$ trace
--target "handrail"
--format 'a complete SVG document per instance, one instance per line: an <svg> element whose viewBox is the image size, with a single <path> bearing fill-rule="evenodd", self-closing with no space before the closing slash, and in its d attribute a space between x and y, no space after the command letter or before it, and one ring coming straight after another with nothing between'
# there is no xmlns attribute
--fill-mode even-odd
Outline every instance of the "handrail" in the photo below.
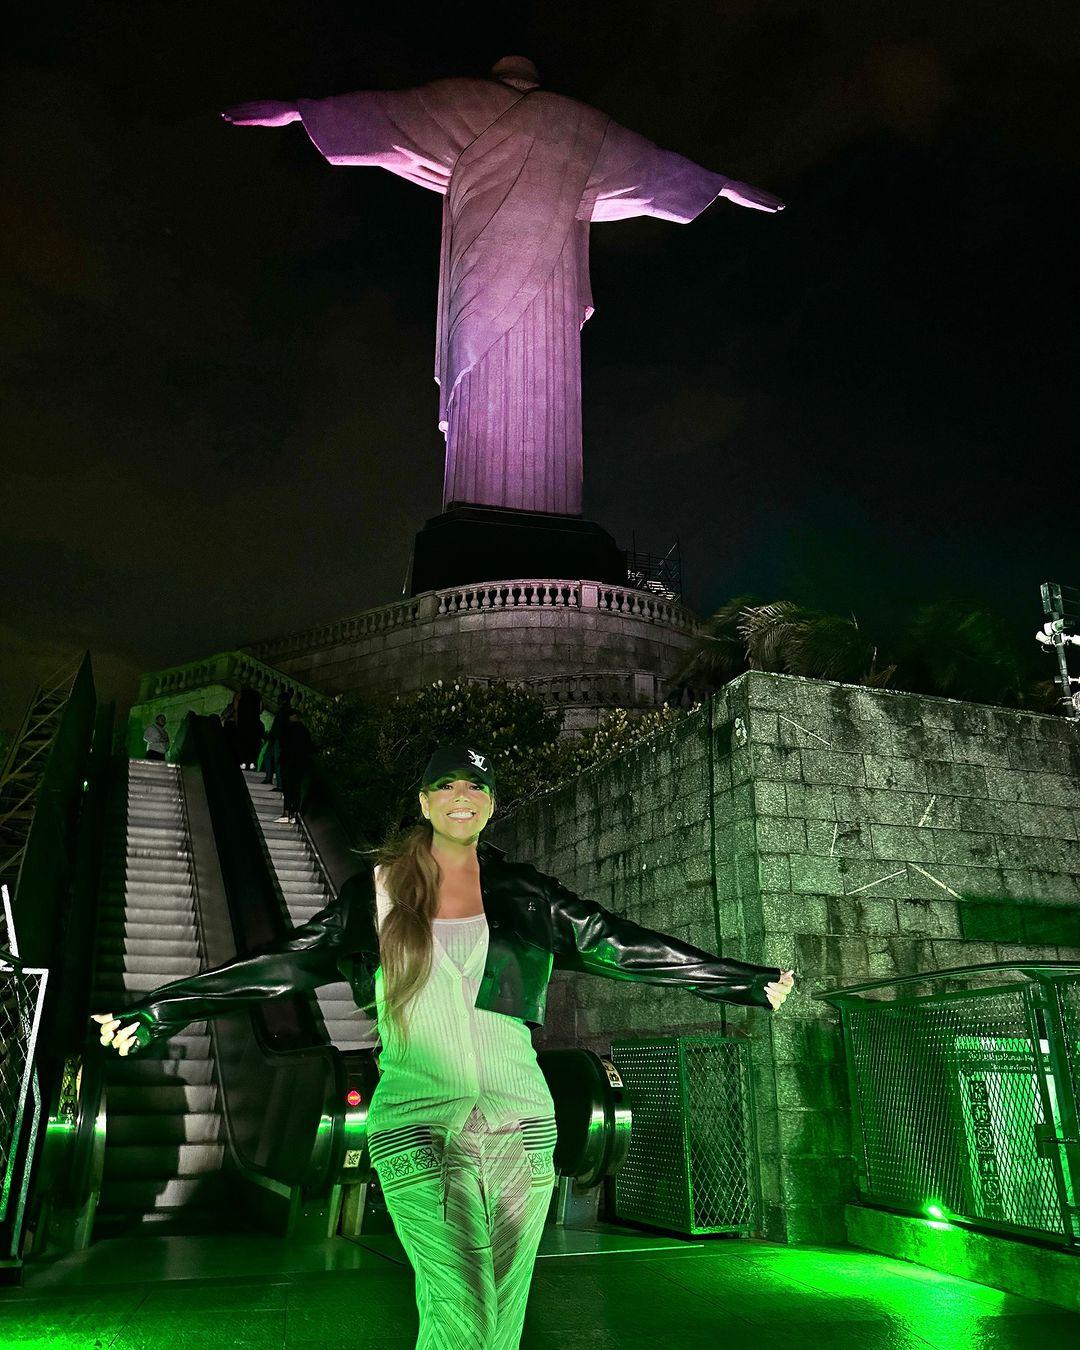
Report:
<svg viewBox="0 0 1080 1350"><path fill-rule="evenodd" d="M812 998L829 1002L875 989L903 985L926 983L949 978L965 978L974 974L1014 971L1026 974L1030 972L1037 977L1042 974L1065 974L1080 973L1080 963L1058 960L1045 960L1036 962L1016 961L992 962L909 974L902 976L892 976L848 986L841 989L813 992Z"/></svg>

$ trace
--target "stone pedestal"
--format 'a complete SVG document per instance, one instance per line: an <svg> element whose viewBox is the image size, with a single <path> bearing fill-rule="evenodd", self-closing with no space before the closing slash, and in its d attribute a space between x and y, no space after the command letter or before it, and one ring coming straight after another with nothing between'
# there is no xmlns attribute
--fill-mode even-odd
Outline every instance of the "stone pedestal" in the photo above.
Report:
<svg viewBox="0 0 1080 1350"><path fill-rule="evenodd" d="M626 557L612 536L600 525L576 515L546 513L491 506L460 504L428 520L415 537L409 593L414 596L427 591L488 581L491 577L586 577L613 585L626 585Z"/></svg>

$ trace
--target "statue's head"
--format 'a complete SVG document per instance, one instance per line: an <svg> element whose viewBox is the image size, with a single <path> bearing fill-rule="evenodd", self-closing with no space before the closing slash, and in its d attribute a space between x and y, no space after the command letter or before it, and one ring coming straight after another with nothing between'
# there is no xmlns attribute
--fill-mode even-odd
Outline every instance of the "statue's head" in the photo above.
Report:
<svg viewBox="0 0 1080 1350"><path fill-rule="evenodd" d="M500 59L491 69L492 77L524 92L540 86L539 74L533 62L526 57L518 56L508 56Z"/></svg>

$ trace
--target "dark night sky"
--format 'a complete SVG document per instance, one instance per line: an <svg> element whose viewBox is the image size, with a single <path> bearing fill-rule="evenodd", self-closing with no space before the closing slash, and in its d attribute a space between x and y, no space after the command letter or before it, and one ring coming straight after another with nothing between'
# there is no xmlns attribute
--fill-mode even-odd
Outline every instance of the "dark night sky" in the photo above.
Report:
<svg viewBox="0 0 1080 1350"><path fill-rule="evenodd" d="M591 269L597 312L584 331L585 512L629 545L661 552L681 536L687 602L703 613L743 590L856 613L865 628L885 630L918 597L956 589L1002 611L1025 643L1040 624L1039 581L1080 584L1076 532L1076 90L1080 36L1073 0L657 0L418 5L61 0L20 14L3 78L2 435L6 461L0 626L0 725L11 726L34 681L67 654L89 645L106 695L129 697L135 674L389 601L400 594L413 532L440 508L443 452L432 376L440 198L380 171L329 167L300 129L233 129L216 115L231 102L407 85L450 74L482 74L503 53L532 55L548 87L583 99L667 147L784 196L789 208L777 218L718 202L689 227L648 219L594 226Z"/></svg>

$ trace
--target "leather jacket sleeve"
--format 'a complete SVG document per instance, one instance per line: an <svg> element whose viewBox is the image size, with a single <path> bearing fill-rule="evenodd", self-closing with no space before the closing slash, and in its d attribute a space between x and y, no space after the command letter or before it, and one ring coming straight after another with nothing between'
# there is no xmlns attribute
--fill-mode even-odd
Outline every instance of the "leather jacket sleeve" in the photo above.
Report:
<svg viewBox="0 0 1080 1350"><path fill-rule="evenodd" d="M124 1023L137 1018L140 1024L135 1039L138 1047L173 1036L191 1022L222 1015L260 1001L311 990L342 979L342 939L348 914L348 900L344 886L340 895L323 910L273 944L197 974L169 982L148 993L142 1000L114 1014Z"/></svg>
<svg viewBox="0 0 1080 1350"><path fill-rule="evenodd" d="M595 902L580 897L553 878L548 878L553 928L554 967L628 981L684 987L705 1000L772 1007L763 989L767 982L781 978L781 968L761 966L713 954L619 916Z"/></svg>

